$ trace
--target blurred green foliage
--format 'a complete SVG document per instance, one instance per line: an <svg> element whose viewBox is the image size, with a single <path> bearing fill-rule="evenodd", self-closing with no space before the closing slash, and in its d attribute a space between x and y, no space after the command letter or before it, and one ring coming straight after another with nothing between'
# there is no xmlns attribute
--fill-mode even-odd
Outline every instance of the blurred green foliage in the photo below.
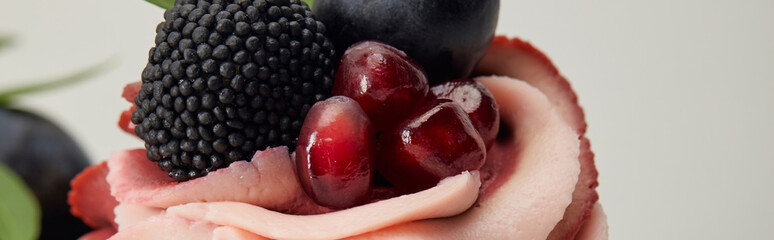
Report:
<svg viewBox="0 0 774 240"><path fill-rule="evenodd" d="M38 201L19 176L3 164L0 163L0 191L3 191L0 195L0 239L5 240L30 240L37 239L40 232L41 213Z"/></svg>

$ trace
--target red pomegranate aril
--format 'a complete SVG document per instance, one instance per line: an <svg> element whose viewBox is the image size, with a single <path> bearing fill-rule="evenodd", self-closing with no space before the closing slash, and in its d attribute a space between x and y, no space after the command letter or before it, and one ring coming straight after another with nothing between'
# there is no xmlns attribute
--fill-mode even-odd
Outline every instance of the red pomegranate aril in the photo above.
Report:
<svg viewBox="0 0 774 240"><path fill-rule="evenodd" d="M496 138L499 130L500 118L498 107L492 94L484 85L471 79L457 79L444 82L432 87L431 91L437 98L448 99L452 100L457 103L465 110L474 126L481 136L488 150Z"/></svg>
<svg viewBox="0 0 774 240"><path fill-rule="evenodd" d="M324 101L318 102L311 108L306 117L300 133L296 149L296 165L301 184L307 194L319 204L327 207L339 209L352 207L365 203L369 200L374 169L372 157L372 146L374 142L374 134L371 122L357 103L352 99L342 96L334 96Z"/></svg>
<svg viewBox="0 0 774 240"><path fill-rule="evenodd" d="M333 95L344 95L357 101L373 122L377 131L383 130L402 121L411 112L418 102L424 101L429 91L428 80L420 65L410 58L403 52L391 46L376 41L364 41L351 45L343 55L336 76L333 89Z"/></svg>
<svg viewBox="0 0 774 240"><path fill-rule="evenodd" d="M447 99L434 99L428 101L406 120L395 127L383 133L378 139L379 149L379 158L377 162L377 170L402 193L410 193L420 191L436 185L441 179L458 174L464 171L478 170L484 163L486 156L485 145L464 111L457 103Z"/></svg>

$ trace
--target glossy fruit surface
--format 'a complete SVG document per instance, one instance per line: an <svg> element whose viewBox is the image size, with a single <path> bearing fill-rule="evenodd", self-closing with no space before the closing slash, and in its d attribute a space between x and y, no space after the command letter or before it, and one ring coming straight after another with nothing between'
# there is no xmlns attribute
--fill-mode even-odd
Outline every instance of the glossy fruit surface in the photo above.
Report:
<svg viewBox="0 0 774 240"><path fill-rule="evenodd" d="M89 165L89 161L81 149L68 134L51 122L37 115L24 111L7 109L0 107L0 161L19 174L38 199L42 212L42 229L40 239L74 239L89 230L81 221L70 214L67 202L67 194L70 188L69 181L78 173Z"/></svg>
<svg viewBox="0 0 774 240"><path fill-rule="evenodd" d="M491 42L497 24L500 0L386 0L382 1L360 0L316 0L312 10L316 17L327 26L327 35L336 46L337 51L341 52L349 46L359 41L368 40L381 41L404 51L424 67L432 83L450 79L467 77L472 71L475 65L483 56Z"/></svg>
<svg viewBox="0 0 774 240"><path fill-rule="evenodd" d="M458 174L464 171L478 170L484 163L486 156L485 145L464 111L459 105L447 99L435 99L427 102L405 121L393 129L385 132L378 138L379 150L378 171L395 186L398 191L405 193L420 191L433 186L446 177Z"/></svg>
<svg viewBox="0 0 774 240"><path fill-rule="evenodd" d="M391 46L372 41L364 41L351 46L344 54L339 66L333 88L333 94L346 96L356 100L374 123L375 129L380 130L400 122L428 95L429 87L426 77L420 66L403 52Z"/></svg>
<svg viewBox="0 0 774 240"><path fill-rule="evenodd" d="M431 92L438 98L450 99L459 104L468 115L471 121L481 136L488 150L491 147L498 133L500 123L500 119L498 107L494 98L489 90L482 84L470 79L456 79L447 81L432 87Z"/></svg>
<svg viewBox="0 0 774 240"><path fill-rule="evenodd" d="M372 147L374 135L370 121L357 103L352 99L342 96L335 96L324 101L316 103L310 110L301 131L296 149L296 165L300 180L307 194L321 205L333 208L346 208L355 206L366 202L369 197L374 168L372 162Z"/></svg>

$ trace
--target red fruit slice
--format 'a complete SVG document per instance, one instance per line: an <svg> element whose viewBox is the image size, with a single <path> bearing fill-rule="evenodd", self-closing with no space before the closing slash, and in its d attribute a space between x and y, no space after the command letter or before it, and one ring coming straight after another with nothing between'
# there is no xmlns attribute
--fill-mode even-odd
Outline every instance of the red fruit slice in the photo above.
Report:
<svg viewBox="0 0 774 240"><path fill-rule="evenodd" d="M68 194L68 203L71 207L71 214L82 219L84 223L93 228L99 228L103 227L116 229L117 225L113 220L115 217L113 210L118 203L110 194L110 187L105 179L108 173L107 163L104 162L100 164L91 166L85 169L70 182L72 190Z"/></svg>
<svg viewBox="0 0 774 240"><path fill-rule="evenodd" d="M138 81L139 82L135 82L127 84L124 88L122 93L122 97L126 99L128 102L133 103L140 90L142 86L142 82Z"/></svg>
<svg viewBox="0 0 774 240"><path fill-rule="evenodd" d="M477 75L495 75L512 77L524 81L537 88L547 96L549 100L558 110L561 116L582 136L586 130L585 114L577 101L577 97L570 84L559 72L547 56L535 48L529 43L517 38L508 39L504 36L496 36L490 48L475 70Z"/></svg>
<svg viewBox="0 0 774 240"><path fill-rule="evenodd" d="M581 172L573 196L573 201L567 208L563 219L557 225L548 239L572 239L589 216L594 204L598 199L598 195L595 189L598 184L597 179L597 173L594 163L594 156L590 149L589 141L584 136L586 129L583 110L578 103L577 97L569 83L558 71L549 58L531 45L517 38L509 39L503 36L496 36L489 50L476 69L476 73L480 75L499 75L513 77L524 81L537 88L547 96L552 104L560 114L577 132L581 141L581 152L579 159L581 166Z"/></svg>
<svg viewBox="0 0 774 240"><path fill-rule="evenodd" d="M562 220L555 227L548 239L569 239L573 238L588 219L591 214L593 206L597 201L599 197L595 189L598 185L597 177L598 173L594 164L594 155L591 150L589 141L586 137L582 137L580 147L581 151L579 156L579 160L581 165L581 172L573 194L573 201L568 207Z"/></svg>
<svg viewBox="0 0 774 240"><path fill-rule="evenodd" d="M129 109L122 112L119 119L118 124L121 129L128 133L132 135L136 135L135 134L134 130L136 126L135 124L131 122L131 116L134 111L135 111L136 107L137 106L133 105Z"/></svg>
<svg viewBox="0 0 774 240"><path fill-rule="evenodd" d="M591 215L587 221L578 233L575 238L577 240L591 240L608 239L608 228L606 216L602 209L601 205L598 203L593 206Z"/></svg>
<svg viewBox="0 0 774 240"><path fill-rule="evenodd" d="M136 125L131 122L131 114L135 111L136 107L134 100L138 94L141 88L142 82L133 82L135 83L130 83L125 86L122 95L128 102L132 104L129 110L123 111L120 116L118 124L120 128L131 135L135 135L134 129Z"/></svg>

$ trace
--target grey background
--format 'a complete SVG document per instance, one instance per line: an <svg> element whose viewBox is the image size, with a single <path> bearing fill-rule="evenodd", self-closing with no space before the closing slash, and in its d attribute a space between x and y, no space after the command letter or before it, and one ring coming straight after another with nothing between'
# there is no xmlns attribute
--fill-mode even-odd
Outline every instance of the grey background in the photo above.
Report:
<svg viewBox="0 0 774 240"><path fill-rule="evenodd" d="M572 83L587 114L589 132L599 171L601 201L608 215L611 239L773 239L774 165L774 74L774 1L688 0L623 1L603 0L577 1L543 1L503 0L499 33L522 38L531 42L551 57L562 72ZM130 106L120 96L124 84L138 80L153 41L155 26L162 18L162 10L141 0L40 0L36 1L0 0L0 33L17 35L14 48L0 52L0 89L35 79L59 76L113 57L119 60L118 66L92 81L55 92L23 98L19 104L49 117L67 128L83 146L94 162L104 160L112 151L143 146L141 142L120 131L116 126L119 113Z"/></svg>

